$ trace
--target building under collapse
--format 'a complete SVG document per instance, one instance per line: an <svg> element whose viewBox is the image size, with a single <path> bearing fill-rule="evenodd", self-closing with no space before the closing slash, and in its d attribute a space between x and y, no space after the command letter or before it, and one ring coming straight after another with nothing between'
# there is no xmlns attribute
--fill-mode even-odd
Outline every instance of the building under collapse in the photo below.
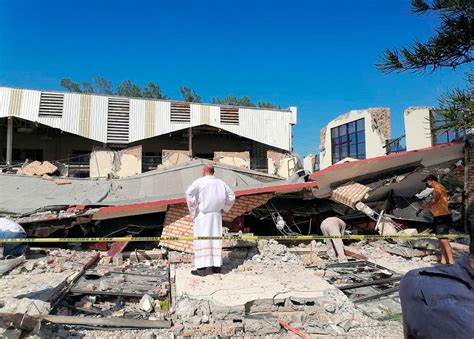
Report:
<svg viewBox="0 0 474 339"><path fill-rule="evenodd" d="M34 160L61 160L69 165L89 166L89 153L96 147L101 148L121 149L138 145L142 146L142 163L144 171L151 169L162 163L163 157L172 154L163 150L180 151L190 158L195 157L215 160L216 152L221 152L217 155L224 158L227 152L239 152L251 169L268 170L268 158L274 159L292 151L292 128L297 118L296 106L285 109L267 109L251 107L222 106L218 105L87 94L67 93L0 87L0 162L9 164L22 163L27 159Z"/></svg>

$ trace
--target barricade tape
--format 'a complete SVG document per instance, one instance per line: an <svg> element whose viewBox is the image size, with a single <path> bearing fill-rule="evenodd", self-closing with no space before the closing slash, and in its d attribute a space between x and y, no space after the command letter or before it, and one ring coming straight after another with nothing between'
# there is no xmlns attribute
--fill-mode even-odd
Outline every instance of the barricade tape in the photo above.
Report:
<svg viewBox="0 0 474 339"><path fill-rule="evenodd" d="M284 241L295 240L321 240L332 239L355 240L374 240L397 239L413 239L442 238L453 239L466 238L470 235L462 234L434 235L430 234L405 235L394 234L396 235L354 235L332 236L307 235L293 236L254 236L238 235L234 236L208 237L180 236L174 237L170 236L154 237L95 237L73 238L4 238L0 239L0 243L76 243L99 242L148 242L171 241L183 241L206 240L242 240L246 241L265 240L280 240Z"/></svg>

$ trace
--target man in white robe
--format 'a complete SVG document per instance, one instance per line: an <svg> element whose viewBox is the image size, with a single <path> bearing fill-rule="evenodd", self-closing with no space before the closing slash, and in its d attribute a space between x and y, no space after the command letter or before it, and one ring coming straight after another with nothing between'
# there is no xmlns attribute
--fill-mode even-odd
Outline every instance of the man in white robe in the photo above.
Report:
<svg viewBox="0 0 474 339"><path fill-rule="evenodd" d="M214 177L214 165L208 164L203 167L203 176L192 183L186 191L186 198L190 214L194 217L194 237L222 237L222 210L228 212L231 208L235 200L235 195L225 182ZM212 268L213 273L220 273L222 264L222 240L197 240L192 244L194 245L195 263L196 270L191 273L202 276L206 275L206 268Z"/></svg>

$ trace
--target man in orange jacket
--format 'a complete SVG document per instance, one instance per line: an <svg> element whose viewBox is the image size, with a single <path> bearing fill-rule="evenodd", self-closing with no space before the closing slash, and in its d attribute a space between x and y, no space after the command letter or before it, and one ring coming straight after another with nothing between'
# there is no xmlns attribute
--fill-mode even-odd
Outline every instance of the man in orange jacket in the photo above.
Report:
<svg viewBox="0 0 474 339"><path fill-rule="evenodd" d="M438 182L436 175L428 175L423 181L429 187L433 188L433 192L431 200L423 206L426 208L430 208L433 216L433 224L437 235L443 235L448 234L452 224L451 215L448 206L448 197L446 188ZM440 264L453 264L454 262L453 252L450 244L448 238L440 238L439 242L441 254Z"/></svg>

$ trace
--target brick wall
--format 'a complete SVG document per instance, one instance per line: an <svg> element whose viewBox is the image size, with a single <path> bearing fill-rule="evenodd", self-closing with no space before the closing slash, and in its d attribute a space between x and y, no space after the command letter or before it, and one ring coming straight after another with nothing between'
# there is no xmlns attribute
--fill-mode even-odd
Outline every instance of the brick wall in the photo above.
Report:
<svg viewBox="0 0 474 339"><path fill-rule="evenodd" d="M162 236L168 236L172 237L179 236L193 236L193 218L189 214L186 203L183 203L169 206L166 215ZM237 217L251 211L255 208L265 204L270 199L273 197L274 193L264 193L266 194L253 195L237 197L236 201L229 212L223 214L223 221L228 222L232 222ZM188 253L192 253L193 249L192 241L162 241L160 245L167 248Z"/></svg>
<svg viewBox="0 0 474 339"><path fill-rule="evenodd" d="M389 140L391 137L391 129L390 114L390 110L387 108L369 108L368 111L371 115L374 120L376 121L379 128L379 130L386 140Z"/></svg>
<svg viewBox="0 0 474 339"><path fill-rule="evenodd" d="M466 184L467 202L466 221L467 231L471 230L471 234L474 233L474 147L466 147L466 175L467 177L465 183Z"/></svg>
<svg viewBox="0 0 474 339"><path fill-rule="evenodd" d="M320 134L320 150L321 152L321 148L325 146L326 139L327 127L323 127L322 129L321 127Z"/></svg>

